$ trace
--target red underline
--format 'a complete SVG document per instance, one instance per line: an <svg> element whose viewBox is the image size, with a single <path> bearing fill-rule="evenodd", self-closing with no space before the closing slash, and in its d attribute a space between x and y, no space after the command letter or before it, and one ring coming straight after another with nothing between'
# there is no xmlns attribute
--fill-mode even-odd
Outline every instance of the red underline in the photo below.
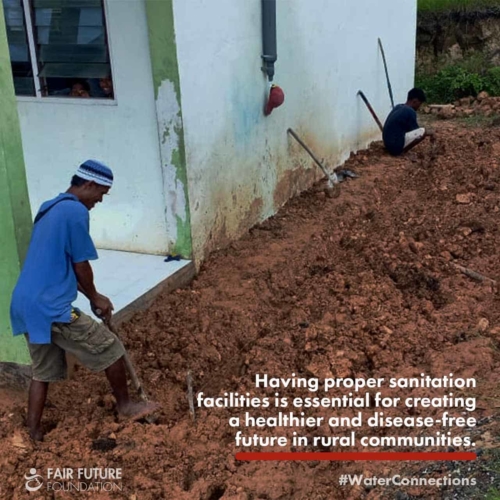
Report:
<svg viewBox="0 0 500 500"><path fill-rule="evenodd" d="M340 452L336 453L320 452L240 452L235 455L236 460L243 461L472 461L477 458L476 454L472 452Z"/></svg>

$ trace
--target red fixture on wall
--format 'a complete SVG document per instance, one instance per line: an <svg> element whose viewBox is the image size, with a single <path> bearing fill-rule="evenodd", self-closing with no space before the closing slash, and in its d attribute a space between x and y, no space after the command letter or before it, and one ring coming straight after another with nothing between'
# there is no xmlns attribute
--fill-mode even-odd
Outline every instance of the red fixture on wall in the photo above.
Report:
<svg viewBox="0 0 500 500"><path fill-rule="evenodd" d="M264 113L266 116L270 115L273 110L283 104L285 98L283 90L278 86L272 83L270 90L269 97L265 107Z"/></svg>

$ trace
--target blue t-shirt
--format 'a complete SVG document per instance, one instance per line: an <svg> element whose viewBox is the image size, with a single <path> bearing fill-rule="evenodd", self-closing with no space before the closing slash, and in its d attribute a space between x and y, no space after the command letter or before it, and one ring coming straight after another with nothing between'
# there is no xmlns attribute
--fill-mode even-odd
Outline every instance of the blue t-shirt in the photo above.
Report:
<svg viewBox="0 0 500 500"><path fill-rule="evenodd" d="M71 304L77 297L77 280L72 264L97 259L98 255L89 233L89 211L73 194L64 193L42 204L40 212L57 203L34 226L28 251L19 279L13 292L10 313L14 336L28 332L30 342L34 344L51 344L51 326L53 322L69 323L71 318ZM63 201L58 201L62 198L68 198Z"/></svg>
<svg viewBox="0 0 500 500"><path fill-rule="evenodd" d="M405 134L419 128L416 111L406 104L396 105L387 118L383 130L383 137L384 145L391 154L396 156L403 153L405 141Z"/></svg>

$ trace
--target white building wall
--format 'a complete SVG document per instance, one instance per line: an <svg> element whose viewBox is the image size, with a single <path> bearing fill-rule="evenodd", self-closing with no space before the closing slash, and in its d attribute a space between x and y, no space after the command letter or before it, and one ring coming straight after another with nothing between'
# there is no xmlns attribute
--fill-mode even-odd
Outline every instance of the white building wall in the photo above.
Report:
<svg viewBox="0 0 500 500"><path fill-rule="evenodd" d="M18 104L31 206L34 214L42 202L67 189L71 177L80 163L89 158L101 159L112 168L115 174L115 183L108 197L91 212L91 232L97 246L103 248L148 253L165 254L168 249L163 182L160 164L158 134L145 9L143 0L106 0L106 8L116 102L89 102L85 99L51 98L19 98Z"/></svg>
<svg viewBox="0 0 500 500"><path fill-rule="evenodd" d="M173 0L180 75L194 253L197 258L237 236L259 221L271 215L292 195L311 184L322 174L286 134L287 127L293 128L331 168L341 164L353 150L366 147L371 141L380 138L380 132L357 94L358 88L363 90L382 119L391 111L382 60L377 43L378 36L383 39L396 101L403 102L413 83L416 21L416 0L277 0L278 52L275 82L285 90L285 103L266 118L263 109L267 94L266 80L261 70L261 0Z"/></svg>

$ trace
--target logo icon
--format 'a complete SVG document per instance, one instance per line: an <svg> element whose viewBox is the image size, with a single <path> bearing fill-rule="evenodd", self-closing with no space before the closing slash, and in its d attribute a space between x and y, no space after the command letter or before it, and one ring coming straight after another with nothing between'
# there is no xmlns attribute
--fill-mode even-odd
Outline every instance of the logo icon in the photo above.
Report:
<svg viewBox="0 0 500 500"><path fill-rule="evenodd" d="M30 475L25 474L27 475L24 476L26 480L25 486L27 490L27 491L32 492L38 491L43 485L43 477L37 474L37 470L35 468L31 468L29 472Z"/></svg>

